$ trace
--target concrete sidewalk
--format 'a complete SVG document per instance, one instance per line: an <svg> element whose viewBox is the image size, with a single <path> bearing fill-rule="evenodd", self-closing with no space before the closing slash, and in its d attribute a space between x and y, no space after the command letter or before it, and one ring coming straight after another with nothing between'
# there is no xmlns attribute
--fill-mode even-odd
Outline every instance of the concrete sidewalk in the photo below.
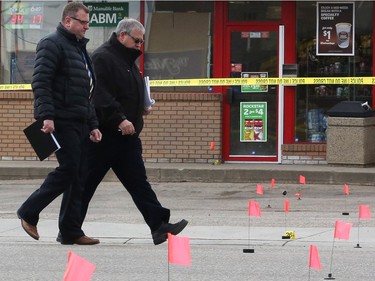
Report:
<svg viewBox="0 0 375 281"><path fill-rule="evenodd" d="M307 183L342 184L346 183L373 186L375 182L375 167L349 167L325 165L291 165L256 163L227 163L219 165L205 164L171 163L146 163L146 167L149 180L155 182L225 182L240 183L257 182L274 179L281 183L298 183L300 174L306 177ZM53 169L58 165L53 161L0 161L0 180L25 179L36 179L43 178ZM105 180L108 181L116 181L114 174L110 171Z"/></svg>
<svg viewBox="0 0 375 281"><path fill-rule="evenodd" d="M91 281L162 281L229 281L279 281L324 280L330 272L336 280L350 281L357 280L371 281L375 275L373 263L375 244L375 222L371 219L358 219L358 204L372 205L375 200L375 191L367 185L349 185L351 195L344 195L343 185L323 184L284 184L277 181L274 189L264 184L264 195L256 194L256 184L250 183L157 182L153 182L153 187L163 205L171 209L171 222L186 218L190 225L179 235L190 238L192 266L186 267L168 263L168 244L153 245L149 230L125 189L118 182L106 181L101 184L91 203L84 227L86 234L101 239L101 244L93 246L61 245L54 240L58 231L57 220L60 203L59 197L41 213L38 229L41 236L40 241L35 241L24 232L15 213L20 204L40 185L42 179L1 181L0 186L0 248L2 260L0 264L0 280L13 281L41 281L62 280L66 268L68 251L73 251L97 266ZM349 240L334 239L334 227L337 220L353 223ZM312 244L318 247L322 270L309 269L309 248ZM259 202L262 214L260 218L247 216L247 204L250 199ZM292 240L282 238L286 230L295 230L296 238ZM289 199L290 209L288 213L284 212L284 200ZM243 253L243 249L253 249L255 253ZM302 194L300 201L294 194L298 192ZM362 248L355 248L358 243Z"/></svg>

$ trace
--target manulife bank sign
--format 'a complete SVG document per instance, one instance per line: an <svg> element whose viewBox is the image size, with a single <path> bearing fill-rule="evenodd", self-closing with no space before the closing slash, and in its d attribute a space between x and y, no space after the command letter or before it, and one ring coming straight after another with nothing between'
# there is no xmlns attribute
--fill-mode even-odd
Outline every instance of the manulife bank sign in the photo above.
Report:
<svg viewBox="0 0 375 281"><path fill-rule="evenodd" d="M125 2L121 3L97 3L89 2L84 4L89 8L90 12L90 27L108 27L117 26L118 22L125 17L128 17L129 13L129 4Z"/></svg>

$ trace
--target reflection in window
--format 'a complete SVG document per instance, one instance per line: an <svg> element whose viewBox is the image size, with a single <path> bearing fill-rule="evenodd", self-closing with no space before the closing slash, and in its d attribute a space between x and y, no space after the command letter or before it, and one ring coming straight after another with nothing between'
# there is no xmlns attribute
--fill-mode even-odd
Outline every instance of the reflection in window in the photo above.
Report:
<svg viewBox="0 0 375 281"><path fill-rule="evenodd" d="M37 2L32 1L28 2L5 1L1 1L2 20L1 23L1 63L0 83L30 83L33 69L35 54L35 49L38 42L41 38L56 28L56 19L58 18L55 11L61 11L66 2L62 1L56 2L43 1Z"/></svg>
<svg viewBox="0 0 375 281"><path fill-rule="evenodd" d="M299 76L304 77L340 77L363 76L371 76L373 65L372 42L373 2L367 1L355 2L355 56L316 56L316 2L297 1L297 62L299 66ZM296 92L295 142L326 142L327 116L327 111L339 102L346 100L359 101L372 103L372 85L316 84L318 85L297 85Z"/></svg>
<svg viewBox="0 0 375 281"><path fill-rule="evenodd" d="M230 1L228 4L229 8L228 13L228 17L230 21L272 21L281 20L281 1Z"/></svg>
<svg viewBox="0 0 375 281"><path fill-rule="evenodd" d="M54 32L61 19L61 14L68 1L0 1L2 14L1 21L1 40L0 44L1 48L0 59L1 59L0 80L1 84L18 84L30 83L33 71L36 46L40 39L52 32ZM108 22L104 22L96 16L97 22L90 22L90 28L86 33L86 38L90 39L87 49L90 54L93 51L109 38L110 34L115 30L118 18L114 21L112 15ZM108 1L83 1L84 4L89 3L94 3L104 10L108 10L104 5L110 5L116 2L117 7L122 4L129 8L129 13L122 15L135 18L139 20L140 10L140 3L137 1L126 1L114 0L109 2ZM90 11L90 20L96 20L93 15Z"/></svg>
<svg viewBox="0 0 375 281"><path fill-rule="evenodd" d="M146 2L146 37L144 63L144 73L154 80L165 79L175 79L202 78L211 77L211 64L212 60L211 51L212 29L211 25L212 21L213 1L185 1L181 2L163 1L158 1L154 2ZM175 88L170 87L166 88L155 88L155 90L172 91L180 90L183 91L207 91L207 87L185 87Z"/></svg>

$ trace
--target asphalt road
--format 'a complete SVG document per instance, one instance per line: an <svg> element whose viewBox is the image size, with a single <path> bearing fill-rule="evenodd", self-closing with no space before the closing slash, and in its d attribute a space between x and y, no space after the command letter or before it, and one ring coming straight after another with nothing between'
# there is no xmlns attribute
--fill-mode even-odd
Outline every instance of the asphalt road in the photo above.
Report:
<svg viewBox="0 0 375 281"><path fill-rule="evenodd" d="M101 244L93 246L61 245L54 240L58 231L57 218L60 202L59 197L41 213L38 229L41 236L39 241L32 240L23 230L15 212L22 203L40 184L42 180L12 180L0 182L0 249L1 255L0 280L9 281L47 281L62 280L66 268L68 252L73 251L97 266L91 281L156 281L165 280L176 281L267 280L324 280L330 272L336 280L374 280L375 272L374 259L375 237L375 223L373 219L358 219L358 205L372 205L375 200L375 191L373 186L349 186L350 195L345 195L343 185L320 185L276 184L271 190L269 182L260 183L264 188L264 195L256 194L256 184L232 183L171 182L152 184L162 205L171 209L171 222L186 218L190 225L179 235L190 238L192 265L188 267L168 263L168 243L154 246L148 229L126 190L116 182L103 182L94 197L84 227L86 234L101 239ZM353 223L349 240L334 239L334 227L337 220ZM317 246L322 267L321 271L308 267L310 245ZM260 204L261 217L248 217L248 200L254 200ZM287 230L294 230L296 239L281 239ZM285 199L290 202L289 213L284 212ZM243 253L243 249L253 249L255 253ZM299 200L295 193L301 193ZM358 243L362 248L355 248Z"/></svg>

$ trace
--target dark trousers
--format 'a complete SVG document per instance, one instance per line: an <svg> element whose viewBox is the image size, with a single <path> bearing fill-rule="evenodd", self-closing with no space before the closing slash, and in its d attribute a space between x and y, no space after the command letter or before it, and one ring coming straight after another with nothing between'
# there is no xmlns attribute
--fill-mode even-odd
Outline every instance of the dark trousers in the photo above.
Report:
<svg viewBox="0 0 375 281"><path fill-rule="evenodd" d="M64 195L62 200L59 218L59 228L64 239L75 239L84 235L81 229L81 222L80 218L81 210L81 200L83 188L87 173L87 148L89 140L89 131L86 123L82 123L70 121L63 121L55 120L55 135L61 147L56 153L59 166L47 176L40 188L33 192L27 200L22 205L17 213L27 222L33 225L37 225L40 212L52 202L56 198L64 192Z"/></svg>
<svg viewBox="0 0 375 281"><path fill-rule="evenodd" d="M107 133L102 131L103 135L101 143L89 143L89 172L82 199L82 224L87 213L89 203L98 186L110 168L112 169L120 181L129 193L136 206L143 216L144 220L152 231L156 230L160 226L162 222L168 222L170 217L170 210L162 207L150 185L147 179L146 172L142 156L142 144L140 138L133 136L123 136L120 134Z"/></svg>

